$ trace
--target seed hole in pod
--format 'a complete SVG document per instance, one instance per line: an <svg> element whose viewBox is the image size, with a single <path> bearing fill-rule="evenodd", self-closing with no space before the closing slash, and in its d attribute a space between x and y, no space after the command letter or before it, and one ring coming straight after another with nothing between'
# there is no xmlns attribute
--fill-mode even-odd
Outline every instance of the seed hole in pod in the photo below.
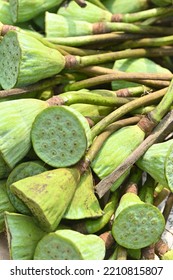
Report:
<svg viewBox="0 0 173 280"><path fill-rule="evenodd" d="M147 220L148 219L143 218L142 220L142 224L146 224Z"/></svg>
<svg viewBox="0 0 173 280"><path fill-rule="evenodd" d="M51 154L53 155L51 156L56 156L57 154L58 153L54 150L52 150Z"/></svg>
<svg viewBox="0 0 173 280"><path fill-rule="evenodd" d="M61 156L64 157L65 156L64 153L61 153Z"/></svg>
<svg viewBox="0 0 173 280"><path fill-rule="evenodd" d="M55 131L54 130L50 130L50 133L53 137L55 135Z"/></svg>
<svg viewBox="0 0 173 280"><path fill-rule="evenodd" d="M66 121L66 124L67 126L71 126L71 122L70 121Z"/></svg>
<svg viewBox="0 0 173 280"><path fill-rule="evenodd" d="M66 147L67 145L67 143L65 142L63 142L63 146Z"/></svg>
<svg viewBox="0 0 173 280"><path fill-rule="evenodd" d="M152 219L151 222L152 225L156 225L157 224L157 220L156 219Z"/></svg>
<svg viewBox="0 0 173 280"><path fill-rule="evenodd" d="M48 147L47 143L43 143L42 146L44 149L47 149Z"/></svg>
<svg viewBox="0 0 173 280"><path fill-rule="evenodd" d="M70 150L71 155L73 152L73 150Z"/></svg>
<svg viewBox="0 0 173 280"><path fill-rule="evenodd" d="M57 145L57 141L54 139L53 141L52 139L52 144L55 145Z"/></svg>
<svg viewBox="0 0 173 280"><path fill-rule="evenodd" d="M76 136L76 131L74 129L72 132L73 137L74 136Z"/></svg>
<svg viewBox="0 0 173 280"><path fill-rule="evenodd" d="M46 119L45 124L47 126L49 126L51 124L51 120L50 119Z"/></svg>
<svg viewBox="0 0 173 280"><path fill-rule="evenodd" d="M128 220L131 221L135 218L135 217L134 213L129 213L127 217Z"/></svg>
<svg viewBox="0 0 173 280"><path fill-rule="evenodd" d="M77 142L74 142L73 145L75 148L77 146Z"/></svg>
<svg viewBox="0 0 173 280"><path fill-rule="evenodd" d="M64 131L63 130L62 134L65 138L66 135L66 132Z"/></svg>
<svg viewBox="0 0 173 280"><path fill-rule="evenodd" d="M60 116L58 115L56 115L55 118L56 120L60 120Z"/></svg>

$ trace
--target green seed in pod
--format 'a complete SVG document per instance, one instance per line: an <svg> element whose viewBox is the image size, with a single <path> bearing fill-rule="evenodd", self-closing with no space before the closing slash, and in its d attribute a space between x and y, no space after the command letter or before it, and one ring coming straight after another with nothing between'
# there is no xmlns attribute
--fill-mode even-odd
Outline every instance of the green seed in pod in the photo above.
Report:
<svg viewBox="0 0 173 280"><path fill-rule="evenodd" d="M136 162L137 166L148 173L151 177L155 179L155 181L168 188L172 191L173 191L173 177L172 173L173 153L173 139L160 143L155 144L151 146L143 156Z"/></svg>
<svg viewBox="0 0 173 280"><path fill-rule="evenodd" d="M105 255L105 245L103 240L99 237L95 235L85 235L73 230L63 229L65 230L57 230L56 232L47 234L39 241L34 254L34 260L103 260Z"/></svg>
<svg viewBox="0 0 173 280"><path fill-rule="evenodd" d="M144 140L145 134L139 127L138 125L133 125L135 126L130 126L124 127L115 132L105 141L100 150L91 164L91 166L93 170L97 175L100 179L102 179L109 175L112 172L125 160L138 145ZM130 170L124 174L112 185L111 190L114 191L122 183L129 173Z"/></svg>
<svg viewBox="0 0 173 280"><path fill-rule="evenodd" d="M12 204L17 211L22 214L30 215L31 213L31 212L27 206L17 197L11 192L10 187L11 184L20 180L24 178L36 175L41 173L47 170L43 165L44 164L40 161L30 161L26 162L23 162L17 165L11 172L8 177L6 184L7 188L7 192L10 200Z"/></svg>
<svg viewBox="0 0 173 280"><path fill-rule="evenodd" d="M94 193L93 179L92 174L90 170L86 171L81 177L81 178L80 182L72 199L65 213L64 214L63 218L75 220L87 218L95 218L99 217L103 215L103 211L101 209L98 201Z"/></svg>
<svg viewBox="0 0 173 280"><path fill-rule="evenodd" d="M169 70L163 67L151 60L147 58L126 58L128 59L124 59L116 60L112 69L129 73L131 72L142 73L171 73ZM117 80L112 82L112 88L113 90L117 90L123 88L127 88L137 86L141 85L140 84L132 82L124 81Z"/></svg>
<svg viewBox="0 0 173 280"><path fill-rule="evenodd" d="M121 199L118 207L115 213L115 218L112 227L112 234L118 244L126 248L133 249L138 249L143 248L154 243L158 241L162 234L164 230L165 225L165 221L163 216L159 209L153 205L142 202L138 196L132 193L126 193Z"/></svg>
<svg viewBox="0 0 173 280"><path fill-rule="evenodd" d="M103 21L110 22L111 20L112 15L109 11L102 9L95 5L89 2L87 2L87 6L86 7L82 9L75 1L70 1L67 6L64 7L62 6L59 8L57 13L60 15L67 17L65 18L75 19L80 21L80 20L92 23Z"/></svg>
<svg viewBox="0 0 173 280"><path fill-rule="evenodd" d="M40 226L43 230L50 231L54 231L57 227L63 216L76 190L78 184L80 180L80 171L76 168L61 168L47 171L40 174L20 180L12 184L10 188L12 192L20 198L28 207L32 213L36 218Z"/></svg>
<svg viewBox="0 0 173 280"><path fill-rule="evenodd" d="M89 125L86 119L80 113L73 109L67 106L52 106L47 108L37 115L34 122L32 127L31 134L32 142L34 150L40 159L51 166L56 167L64 167L73 165L79 161L85 153L86 150L91 143L91 133Z"/></svg>
<svg viewBox="0 0 173 280"><path fill-rule="evenodd" d="M43 44L35 37L31 35L25 33L13 31L9 31L3 38L0 44L0 58L1 62L0 67L0 71L1 75L0 80L1 86L5 89L9 89L15 87L20 87L35 83L40 80L47 78L59 73L64 67L65 63L65 58L56 50L48 47Z"/></svg>
<svg viewBox="0 0 173 280"><path fill-rule="evenodd" d="M6 184L6 180L0 180L0 232L3 232L5 229L5 224L4 215L5 211L11 212L15 212L15 210L9 199L8 195L7 194Z"/></svg>
<svg viewBox="0 0 173 280"><path fill-rule="evenodd" d="M112 13L121 13L123 14L128 13L132 13L140 11L145 10L147 9L149 5L148 4L148 0L133 0L133 3L132 3L128 0L102 0L103 3L108 10Z"/></svg>
<svg viewBox="0 0 173 280"><path fill-rule="evenodd" d="M6 1L0 1L0 22L2 22L4 24L12 24L13 22L11 16L9 3Z"/></svg>
<svg viewBox="0 0 173 280"><path fill-rule="evenodd" d="M31 143L30 134L32 124L37 114L49 105L45 102L40 100L34 99L29 99L25 99L13 100L9 101L5 101L0 103L0 120L1 118L0 127L0 153L3 159L6 163L11 169L27 154L31 147Z"/></svg>
<svg viewBox="0 0 173 280"><path fill-rule="evenodd" d="M46 233L38 227L33 217L28 216L16 213L12 213L6 212L5 215L5 220L7 236L9 248L10 258L14 260L32 260L34 255L35 249L39 241Z"/></svg>
<svg viewBox="0 0 173 280"><path fill-rule="evenodd" d="M37 0L33 1L29 0L22 1L24 0L9 0L11 15L12 18L14 22L25 22L35 17L41 13L55 6L57 6L62 3L63 0L51 0L47 1L43 0Z"/></svg>

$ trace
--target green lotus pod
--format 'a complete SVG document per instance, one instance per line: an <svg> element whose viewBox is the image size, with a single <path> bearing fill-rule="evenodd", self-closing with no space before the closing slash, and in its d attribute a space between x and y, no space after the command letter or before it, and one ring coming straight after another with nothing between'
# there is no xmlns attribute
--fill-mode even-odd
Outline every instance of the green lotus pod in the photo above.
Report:
<svg viewBox="0 0 173 280"><path fill-rule="evenodd" d="M87 121L80 113L73 109L67 106L52 106L47 108L41 113L37 115L33 124L31 134L32 142L34 150L40 159L51 166L56 167L64 167L73 165L79 161L85 153L86 150L91 143L91 133L89 125Z"/></svg>
<svg viewBox="0 0 173 280"><path fill-rule="evenodd" d="M6 212L5 215L5 221L7 234L8 244L9 248L10 258L14 260L32 260L34 255L35 249L40 239L42 239L46 232L45 232L39 228L34 219L34 218L29 216L16 213L12 213Z"/></svg>
<svg viewBox="0 0 173 280"><path fill-rule="evenodd" d="M171 73L169 70L159 65L153 61L147 58L128 58L126 59L115 60L117 61L114 64L113 69L129 73L132 72L141 73L139 72L146 73ZM127 88L137 86L139 86L139 84L137 83L125 81L124 80L122 81L118 80L112 82L112 88L113 90L117 90L123 88Z"/></svg>
<svg viewBox="0 0 173 280"><path fill-rule="evenodd" d="M11 185L11 191L21 199L28 207L36 218L41 228L47 231L52 231L56 229L68 206L71 201L80 180L80 174L77 168L61 168L43 172L40 174L20 180L16 182Z"/></svg>
<svg viewBox="0 0 173 280"><path fill-rule="evenodd" d="M76 19L76 20L69 18L65 18L67 17L58 14L46 12L45 15L45 27L46 37L68 37L84 35L92 34L93 30L92 24L91 23L79 20Z"/></svg>
<svg viewBox="0 0 173 280"><path fill-rule="evenodd" d="M24 0L9 0L11 15L13 22L24 22L31 19L35 17L41 13L55 6L57 6L62 3L63 0L51 0L47 1L43 0L38 0L32 1L28 0L22 1Z"/></svg>
<svg viewBox="0 0 173 280"><path fill-rule="evenodd" d="M102 21L109 22L111 21L112 15L109 11L105 10L104 10L93 4L89 2L85 2L87 3L87 6L86 7L82 9L75 1L70 1L67 6L62 6L59 8L57 13L60 15L67 17L65 18L70 18L75 20L84 21L92 23L98 22Z"/></svg>
<svg viewBox="0 0 173 280"><path fill-rule="evenodd" d="M55 49L50 48L41 43L41 41L31 35L26 33L13 31L9 31L3 38L0 44L0 58L1 62L0 67L0 71L1 75L0 80L1 86L5 89L9 89L15 87L20 87L35 83L40 80L47 78L59 73L64 67L65 63L65 58Z"/></svg>
<svg viewBox="0 0 173 280"><path fill-rule="evenodd" d="M36 161L27 161L29 162L24 162L17 165L11 172L8 177L6 184L7 188L7 192L10 200L12 204L17 211L22 214L30 215L31 213L30 209L17 197L12 193L10 189L10 185L24 178L36 175L41 173L47 170L43 165L42 162Z"/></svg>
<svg viewBox="0 0 173 280"><path fill-rule="evenodd" d="M172 172L173 152L173 141L172 139L170 140L152 145L146 152L137 162L137 166L148 173L151 177L155 179L155 181L168 188L172 191L173 191L173 177Z"/></svg>
<svg viewBox="0 0 173 280"><path fill-rule="evenodd" d="M81 176L81 180L71 201L63 216L63 218L68 219L72 219L74 220L88 218L95 218L99 217L103 215L103 211L101 209L98 201L94 193L94 190L93 179L91 171L89 170Z"/></svg>
<svg viewBox="0 0 173 280"><path fill-rule="evenodd" d="M0 127L0 152L3 159L6 163L11 169L27 154L31 146L30 133L32 124L37 114L49 105L45 102L40 100L34 99L18 99L20 100L5 101L0 103L0 120L1 118Z"/></svg>
<svg viewBox="0 0 173 280"><path fill-rule="evenodd" d="M170 250L164 254L161 258L161 260L173 260L173 250Z"/></svg>
<svg viewBox="0 0 173 280"><path fill-rule="evenodd" d="M130 256L130 259L136 260L140 260L141 258L141 249L127 249L127 254L129 258Z"/></svg>
<svg viewBox="0 0 173 280"><path fill-rule="evenodd" d="M117 243L126 248L133 249L139 249L147 246L158 241L162 234L164 230L165 225L165 221L163 216L159 209L153 205L142 202L138 196L132 193L127 193L122 196L119 205L115 213L115 218L112 227L112 234L115 239Z"/></svg>
<svg viewBox="0 0 173 280"><path fill-rule="evenodd" d="M85 235L78 232L71 230L66 229L62 230L57 230L56 232L47 234L39 241L34 254L34 260L103 260L105 255L105 245L103 240L99 237L95 235Z"/></svg>
<svg viewBox="0 0 173 280"><path fill-rule="evenodd" d="M8 2L7 1L3 1L1 0L0 3L0 22L2 22L4 24L11 24L13 23L10 12L10 7Z"/></svg>
<svg viewBox="0 0 173 280"><path fill-rule="evenodd" d="M132 13L140 11L145 10L147 9L149 5L148 4L148 0L133 0L133 2L131 2L128 0L102 0L103 3L108 10L112 13L118 14L119 13L125 14L126 13Z"/></svg>
<svg viewBox="0 0 173 280"><path fill-rule="evenodd" d="M7 194L6 184L6 180L0 180L0 232L3 232L5 229L5 224L4 215L5 211L11 212L15 212L15 210L9 199L8 195Z"/></svg>
<svg viewBox="0 0 173 280"><path fill-rule="evenodd" d="M11 170L4 160L0 154L0 179L2 179L7 178L9 174L11 171Z"/></svg>
<svg viewBox="0 0 173 280"><path fill-rule="evenodd" d="M132 125L134 126L130 126L124 127L115 132L105 141L100 150L91 164L91 166L93 170L97 175L100 179L102 179L109 175L111 173L125 160L138 145L144 140L145 134L140 128L138 125ZM124 174L112 185L111 190L114 191L124 180L127 176L129 174L130 170Z"/></svg>
<svg viewBox="0 0 173 280"><path fill-rule="evenodd" d="M172 0L151 0L151 2L157 6L167 6L172 4Z"/></svg>

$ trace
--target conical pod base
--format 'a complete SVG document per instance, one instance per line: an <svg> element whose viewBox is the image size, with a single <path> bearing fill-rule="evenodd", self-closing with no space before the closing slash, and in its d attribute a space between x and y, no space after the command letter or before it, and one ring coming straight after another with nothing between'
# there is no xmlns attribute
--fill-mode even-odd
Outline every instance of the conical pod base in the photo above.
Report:
<svg viewBox="0 0 173 280"><path fill-rule="evenodd" d="M6 184L8 196L12 204L17 211L22 214L30 215L31 213L30 209L16 196L11 192L10 187L11 184L20 180L24 178L36 175L41 173L47 170L43 165L43 163L38 161L27 161L29 162L24 162L16 166L9 175Z"/></svg>
<svg viewBox="0 0 173 280"><path fill-rule="evenodd" d="M20 198L28 207L32 213L36 218L39 224L42 229L48 231L52 231L56 229L64 214L75 192L80 179L80 172L75 168L61 168L56 170L47 171L37 175L23 179L12 184L10 188L12 192Z"/></svg>
<svg viewBox="0 0 173 280"><path fill-rule="evenodd" d="M16 260L32 260L33 258L34 252L38 242L46 233L39 228L35 222L33 218L25 215L14 213L10 213L6 212L5 215L5 219L9 250L11 259Z"/></svg>
<svg viewBox="0 0 173 280"><path fill-rule="evenodd" d="M140 129L138 125L133 125L135 126L129 126L122 128L115 132L106 140L98 153L92 163L91 166L93 170L97 175L99 178L103 179L116 169L131 153L143 140L145 136L145 133ZM128 175L130 170L124 174L113 184L111 190L114 191L117 187L121 186L120 185L127 176Z"/></svg>
<svg viewBox="0 0 173 280"><path fill-rule="evenodd" d="M173 176L172 172L173 154L173 140L171 140L164 142L155 144L150 147L147 151L136 163L138 167L145 171L158 182L165 187L168 187L172 192L173 190Z"/></svg>
<svg viewBox="0 0 173 280"><path fill-rule="evenodd" d="M54 233L50 233L43 237L39 242L36 248L34 256L34 260L100 260L104 259L105 253L105 245L103 240L99 237L95 235L85 235L78 232L71 230L65 229L63 230L58 230Z"/></svg>
<svg viewBox="0 0 173 280"><path fill-rule="evenodd" d="M133 249L138 249L143 248L153 243L157 242L164 230L165 225L165 221L163 216L158 208L150 204L145 203L140 200L138 196L132 193L126 193L121 199L118 207L115 213L115 217L112 228L112 234L115 239L117 243L126 248Z"/></svg>
<svg viewBox="0 0 173 280"><path fill-rule="evenodd" d="M103 3L108 10L112 13L131 13L140 11L145 10L148 8L148 1L146 0L133 0L133 5L128 1L130 0L102 0Z"/></svg>
<svg viewBox="0 0 173 280"><path fill-rule="evenodd" d="M95 218L99 217L103 215L103 212L96 197L94 193L93 179L91 171L89 170L81 176L81 179L79 184L73 197L71 202L63 216L64 217L62 218L75 220L87 218Z"/></svg>
<svg viewBox="0 0 173 280"><path fill-rule="evenodd" d="M8 176L11 171L11 170L4 160L0 154L0 179L4 179L8 177Z"/></svg>
<svg viewBox="0 0 173 280"><path fill-rule="evenodd" d="M31 134L32 142L34 150L40 159L51 166L58 168L59 167L66 167L71 166L75 164L81 159L91 142L91 133L89 125L87 121L80 113L73 109L66 106L52 106L37 115L33 124Z"/></svg>
<svg viewBox="0 0 173 280"><path fill-rule="evenodd" d="M27 154L31 146L31 141L30 137L31 127L34 120L37 114L47 107L49 107L47 103L43 101L35 99L22 99L18 100L7 101L0 103L0 120L1 118L0 127L0 153L3 159L6 163L11 169Z"/></svg>

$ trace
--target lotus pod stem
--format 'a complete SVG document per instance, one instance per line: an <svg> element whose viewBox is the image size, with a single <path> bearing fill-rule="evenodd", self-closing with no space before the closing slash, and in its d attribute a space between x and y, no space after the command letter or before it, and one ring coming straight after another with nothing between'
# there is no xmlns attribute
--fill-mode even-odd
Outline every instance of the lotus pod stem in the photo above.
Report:
<svg viewBox="0 0 173 280"><path fill-rule="evenodd" d="M7 234L8 244L9 246L10 258L14 260L32 260L36 246L39 241L46 233L39 228L34 219L34 218L29 216L16 213L12 213L6 212L5 215L5 221Z"/></svg>
<svg viewBox="0 0 173 280"><path fill-rule="evenodd" d="M35 251L34 260L103 260L105 255L105 245L103 240L99 237L95 235L84 235L78 232L67 229L62 230L58 230L53 233L50 233L45 236L39 241Z"/></svg>
<svg viewBox="0 0 173 280"><path fill-rule="evenodd" d="M139 196L142 201L148 203L153 204L154 200L154 196L155 182L153 178L147 174L147 178L145 182L141 187L139 190Z"/></svg>
<svg viewBox="0 0 173 280"><path fill-rule="evenodd" d="M134 249L138 249L143 248L157 241L160 237L163 231L165 226L165 222L163 216L158 208L150 204L147 204L141 201L138 196L132 193L127 193L122 196L119 205L115 213L115 217L112 228L112 234L117 242L117 243L126 248Z"/></svg>

